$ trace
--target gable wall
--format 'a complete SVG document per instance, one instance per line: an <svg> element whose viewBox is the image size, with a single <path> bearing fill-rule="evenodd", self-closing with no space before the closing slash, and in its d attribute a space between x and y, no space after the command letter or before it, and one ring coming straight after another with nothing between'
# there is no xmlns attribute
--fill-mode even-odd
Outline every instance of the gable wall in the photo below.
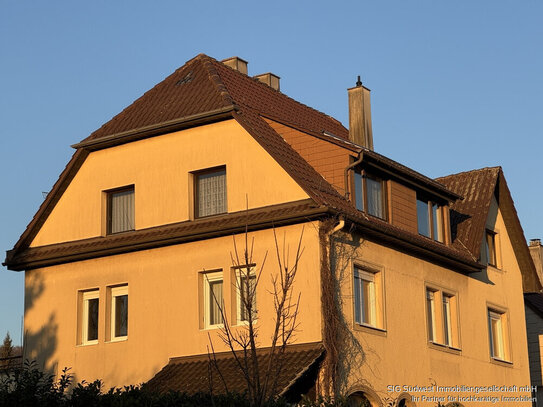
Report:
<svg viewBox="0 0 543 407"><path fill-rule="evenodd" d="M104 234L105 200L103 191L128 185L135 184L135 228L140 229L191 219L193 205L191 172L226 165L228 213L245 210L248 199L248 209L309 198L301 188L235 120L228 120L142 140L93 152L89 155L31 244L32 247L99 236Z"/></svg>

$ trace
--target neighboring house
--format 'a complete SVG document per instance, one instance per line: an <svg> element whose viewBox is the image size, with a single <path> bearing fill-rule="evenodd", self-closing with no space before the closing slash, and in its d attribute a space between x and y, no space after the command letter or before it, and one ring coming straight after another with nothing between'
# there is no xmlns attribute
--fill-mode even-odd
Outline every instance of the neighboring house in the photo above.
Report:
<svg viewBox="0 0 543 407"><path fill-rule="evenodd" d="M293 252L303 229L303 250L293 295L301 294L296 335L279 382L280 392L294 399L301 393L327 393L333 388L355 399L368 399L375 407L392 397L399 406L416 405L423 395L435 396L407 386L524 385L530 382L522 292L541 289L501 168L487 168L433 180L373 151L369 91L359 83L349 90L350 131L333 118L290 99L279 91L279 78L272 74L247 77L247 64L237 57L221 62L199 54L77 145L75 154L4 263L12 270L25 271L25 355L58 372L64 366L72 367L77 380L103 379L107 387L148 382L157 389L208 390L208 346L211 338L230 389L244 389L240 375L217 335L222 321L210 297L222 298L231 322L244 326L235 285L238 274L232 266L233 237L241 244L246 226L253 241L256 266L261 266L266 252L274 253L274 231ZM273 312L270 275L277 272L277 260L269 254L257 291L259 338L263 355L269 342ZM472 390L450 394L469 396ZM518 396L518 391L499 394Z"/></svg>
<svg viewBox="0 0 543 407"><path fill-rule="evenodd" d="M543 333L543 295L540 293L524 293L525 303L526 325L527 331L528 347L530 368L531 386L537 386L536 396L538 400L543 400L542 365L543 360L542 357L543 341L542 337Z"/></svg>

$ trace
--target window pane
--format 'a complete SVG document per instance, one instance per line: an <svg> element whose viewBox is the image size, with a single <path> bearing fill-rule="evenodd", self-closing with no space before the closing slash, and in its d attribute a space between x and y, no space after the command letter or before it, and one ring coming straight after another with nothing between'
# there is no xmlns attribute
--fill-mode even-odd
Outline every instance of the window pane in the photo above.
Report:
<svg viewBox="0 0 543 407"><path fill-rule="evenodd" d="M373 281L369 281L362 279L362 288L363 322L372 326L376 326L376 317L375 290L375 286Z"/></svg>
<svg viewBox="0 0 543 407"><path fill-rule="evenodd" d="M360 323L362 323L361 314L362 316L362 304L361 280L359 277L357 272L355 270L354 285L355 307L355 322Z"/></svg>
<svg viewBox="0 0 543 407"><path fill-rule="evenodd" d="M253 320L256 319L256 295L255 291L256 287L256 275L250 275L249 280L244 276L240 277L240 305L240 321L248 321L248 312L247 307L245 303L245 297L249 298L253 297L250 303L252 311L252 316ZM247 297L247 292L250 295Z"/></svg>
<svg viewBox="0 0 543 407"><path fill-rule="evenodd" d="M496 264L496 258L495 241L495 237L494 233L490 232L487 231L486 236L486 252L487 260L488 264L495 266Z"/></svg>
<svg viewBox="0 0 543 407"><path fill-rule="evenodd" d="M505 359L504 349L503 334L503 328L502 324L501 315L495 312L489 311L489 331L491 343L491 354L494 358Z"/></svg>
<svg viewBox="0 0 543 407"><path fill-rule="evenodd" d="M127 336L128 332L128 295L115 296L115 337Z"/></svg>
<svg viewBox="0 0 543 407"><path fill-rule="evenodd" d="M227 211L226 190L226 172L224 169L218 171L197 175L197 201L198 217L202 217L217 214L224 213Z"/></svg>
<svg viewBox="0 0 543 407"><path fill-rule="evenodd" d="M223 281L209 281L209 324L212 325L223 324L222 315L220 309L222 307L223 297Z"/></svg>
<svg viewBox="0 0 543 407"><path fill-rule="evenodd" d="M382 182L366 177L367 199L367 203L368 207L367 211L370 215L384 219L383 197L382 188Z"/></svg>
<svg viewBox="0 0 543 407"><path fill-rule="evenodd" d="M444 333L444 344L452 347L452 327L450 297L443 295L443 311Z"/></svg>
<svg viewBox="0 0 543 407"><path fill-rule="evenodd" d="M431 237L430 232L430 223L428 207L428 202L417 199L417 213L418 233L424 236Z"/></svg>
<svg viewBox="0 0 543 407"><path fill-rule="evenodd" d="M108 200L108 221L109 233L116 233L125 231L134 230L134 190L132 189L109 193Z"/></svg>
<svg viewBox="0 0 543 407"><path fill-rule="evenodd" d="M427 311L429 340L432 341L436 341L436 332L435 315L434 296L434 292L427 290Z"/></svg>
<svg viewBox="0 0 543 407"><path fill-rule="evenodd" d="M88 318L87 325L87 336L86 340L89 341L98 340L98 324L99 302L99 298L94 298L96 299L91 299L87 300L87 314Z"/></svg>
<svg viewBox="0 0 543 407"><path fill-rule="evenodd" d="M440 242L444 242L443 235L443 227L442 210L440 206L436 204L433 204L432 207L433 232L433 236L434 240L436 240Z"/></svg>
<svg viewBox="0 0 543 407"><path fill-rule="evenodd" d="M363 180L362 179L362 175L359 173L355 172L354 177L355 188L355 192L356 208L363 211L364 209L363 189L362 184Z"/></svg>

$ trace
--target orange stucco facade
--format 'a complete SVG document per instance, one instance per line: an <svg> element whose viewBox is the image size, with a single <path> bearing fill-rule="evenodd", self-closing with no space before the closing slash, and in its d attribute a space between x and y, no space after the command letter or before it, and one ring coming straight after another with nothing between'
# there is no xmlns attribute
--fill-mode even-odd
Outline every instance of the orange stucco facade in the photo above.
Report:
<svg viewBox="0 0 543 407"><path fill-rule="evenodd" d="M498 265L478 273L466 274L372 239L338 230L333 236L335 263L333 270L344 332L339 381L344 395L363 391L374 405L383 405L388 398L397 398L405 390L388 386L523 385L530 384L522 294L522 276L499 207L494 202L486 227L497 232ZM224 303L231 321L236 321L236 298L231 257L235 238L239 247L243 247L243 233L65 263L26 270L25 329L25 357L38 359L42 365L58 374L63 367L71 367L77 381L102 379L106 387L145 383L173 357L206 354L211 339L216 351L227 350L218 337L218 329L204 326L202 274L220 271L223 279ZM36 247L105 236L105 191L134 184L136 230L193 219L193 172L219 166L226 168L227 213L304 200L309 196L261 145L234 120L227 120L91 152L29 246ZM298 328L294 343L307 343L323 341L321 265L323 249L319 235L320 221L302 221L275 229L281 245L284 239L292 257L301 234L303 251L293 294L301 293ZM248 233L255 243L253 258L257 268L267 259L257 291L259 339L261 347L269 344L273 319L272 276L278 272L273 229L269 227ZM450 297L454 339L449 347L429 340L426 296L429 289ZM354 274L357 267L375 273L376 322L373 327L358 323L354 314ZM111 341L108 335L110 288L127 285L129 302L128 335L123 340ZM81 344L81 292L98 291L99 305L98 341L92 344ZM505 362L490 357L488 309L503 312ZM415 199L416 193L396 184L395 211L401 211L402 202ZM391 219L409 230L416 229L413 207L408 215ZM339 191L344 174L335 161L329 175ZM433 405L418 401L411 399L411 405ZM347 166L350 157L346 153L341 158ZM419 397L421 393L406 391L410 396ZM483 402L476 405L497 405Z"/></svg>

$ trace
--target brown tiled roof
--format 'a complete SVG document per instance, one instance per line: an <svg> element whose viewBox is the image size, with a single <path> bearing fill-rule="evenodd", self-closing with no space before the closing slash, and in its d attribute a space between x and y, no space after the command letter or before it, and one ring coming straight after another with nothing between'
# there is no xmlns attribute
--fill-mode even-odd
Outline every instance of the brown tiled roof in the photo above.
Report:
<svg viewBox="0 0 543 407"><path fill-rule="evenodd" d="M138 250L142 250L208 238L243 233L247 227L249 231L303 221L308 221L327 212L327 208L318 206L311 200L303 200L285 204L281 204L194 220L181 222L100 237L29 248L23 251L12 250L7 253L6 264L13 270L21 270L116 254Z"/></svg>
<svg viewBox="0 0 543 407"><path fill-rule="evenodd" d="M379 232L392 242L399 243L411 250L415 247L422 253L459 262L472 271L477 268L477 264L465 248L450 248L375 219L367 217L360 212L310 165L262 118L266 115L290 123L311 133L331 133L340 138L348 139L348 132L338 121L292 99L262 83L228 67L205 55L199 55L188 62L79 144L74 159L61 176L38 212L6 259L9 268L19 270L56 261L74 261L86 256L100 256L129 249L136 250L148 244L147 239L156 239L146 231L137 231L118 238L112 236L87 239L80 242L70 242L39 248L27 248L31 241L85 159L87 146L92 149L107 147L118 138L123 142L134 140L125 138L128 133L132 137L146 137L161 133L149 133L151 126L163 123L177 123L185 119L208 113L212 116L218 113L223 120L225 113L239 122L308 194L317 206L322 206L341 216L346 217L360 226L366 226L368 234ZM456 196L440 184L374 152L364 151L369 160L397 170L451 198ZM171 235L170 241L177 241L185 235L184 230L166 225L159 228L161 236ZM225 228L224 224L216 224L215 228ZM156 238L162 243L168 240Z"/></svg>
<svg viewBox="0 0 543 407"><path fill-rule="evenodd" d="M210 392L210 380L214 395L229 392L235 392L242 393L248 389L243 373L231 352L224 352L215 354L216 365L210 361L210 354L174 358L146 384L149 389L162 392L170 390L185 392L192 394L200 392ZM278 357L277 363L281 363L282 368L278 377L275 394L283 394L296 383L299 378L314 365L319 363L324 352L321 342L301 345L289 345L282 357ZM262 348L257 351L257 359L261 368L260 375L264 376L269 354L269 348ZM237 356L242 358L242 354L238 351Z"/></svg>
<svg viewBox="0 0 543 407"><path fill-rule="evenodd" d="M455 245L467 248L473 255L476 259L480 259L480 250L492 197L497 183L500 167L494 167L492 168L485 168L451 175L436 179L441 183L451 190L463 196L465 199L457 201L451 205L451 225L453 241Z"/></svg>
<svg viewBox="0 0 543 407"><path fill-rule="evenodd" d="M453 245L460 250L465 246L476 260L480 258L481 245L486 228L486 224L492 199L495 195L504 220L510 240L522 274L524 291L539 291L541 287L516 210L501 167L491 167L451 175L436 179L453 191L465 197L462 201L456 201L451 207L451 225L453 241Z"/></svg>
<svg viewBox="0 0 543 407"><path fill-rule="evenodd" d="M207 111L212 111L232 105L243 107L249 107L260 114L267 114L282 118L286 118L306 129L320 132L324 130L330 132L339 137L348 139L348 131L339 121L298 102L262 83L227 66L204 54L200 54L178 69L89 136L85 141L98 139L131 130L165 122Z"/></svg>

